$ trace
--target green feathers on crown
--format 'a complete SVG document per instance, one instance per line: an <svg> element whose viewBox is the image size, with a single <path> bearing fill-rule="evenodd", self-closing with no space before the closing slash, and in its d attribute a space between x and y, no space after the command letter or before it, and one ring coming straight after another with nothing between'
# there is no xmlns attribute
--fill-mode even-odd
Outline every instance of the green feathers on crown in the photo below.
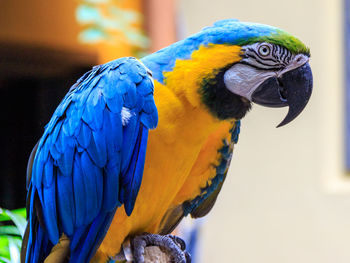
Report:
<svg viewBox="0 0 350 263"><path fill-rule="evenodd" d="M271 35L262 36L249 38L250 39L242 39L239 44L241 45L245 45L252 44L258 42L265 42L282 46L286 47L288 50L294 54L298 54L301 53L310 56L310 49L303 44L305 43L302 42L297 38L282 30L278 29L277 29L275 33L271 33Z"/></svg>

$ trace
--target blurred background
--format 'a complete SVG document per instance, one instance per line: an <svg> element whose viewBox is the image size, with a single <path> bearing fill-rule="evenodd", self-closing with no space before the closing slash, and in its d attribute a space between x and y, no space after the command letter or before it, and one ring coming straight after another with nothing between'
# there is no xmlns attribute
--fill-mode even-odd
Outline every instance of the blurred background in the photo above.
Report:
<svg viewBox="0 0 350 263"><path fill-rule="evenodd" d="M297 120L282 128L274 128L285 115L286 109L276 110L255 106L243 121L239 142L235 149L228 177L214 209L200 224L199 235L198 262L281 263L309 262L328 263L350 263L350 177L348 173L347 150L347 111L350 107L350 101L346 101L347 80L346 67L349 57L346 40L350 26L346 20L350 7L345 0L244 0L104 0L16 1L2 0L0 4L0 113L1 132L0 141L0 174L2 181L0 188L0 206L12 209L25 206L25 172L27 160L32 149L57 105L74 81L92 66L124 56L135 56L140 57L194 33L220 19L233 18L277 26L297 36L311 48L311 61L314 77L314 92L308 106Z"/></svg>

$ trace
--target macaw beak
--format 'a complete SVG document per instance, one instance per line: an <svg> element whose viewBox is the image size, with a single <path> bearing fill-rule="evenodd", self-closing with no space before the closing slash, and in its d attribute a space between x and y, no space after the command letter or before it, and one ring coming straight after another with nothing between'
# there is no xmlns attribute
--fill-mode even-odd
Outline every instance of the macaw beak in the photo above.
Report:
<svg viewBox="0 0 350 263"><path fill-rule="evenodd" d="M313 81L312 72L309 63L306 63L299 67L284 73L280 76L272 77L263 82L254 92L252 95L252 101L260 105L270 107L282 107L289 106L289 110L287 115L281 123L277 127L285 125L295 119L303 110L308 102L312 92Z"/></svg>

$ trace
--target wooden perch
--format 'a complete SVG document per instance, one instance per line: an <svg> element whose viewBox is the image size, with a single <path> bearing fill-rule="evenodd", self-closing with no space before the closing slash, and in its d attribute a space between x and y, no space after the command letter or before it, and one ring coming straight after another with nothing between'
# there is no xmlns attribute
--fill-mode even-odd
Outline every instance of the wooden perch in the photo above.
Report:
<svg viewBox="0 0 350 263"><path fill-rule="evenodd" d="M145 263L170 263L171 261L170 257L157 246L151 246L145 248Z"/></svg>
<svg viewBox="0 0 350 263"><path fill-rule="evenodd" d="M168 263L172 262L170 256L165 252L157 246L147 246L149 247L145 247L144 254L145 263ZM133 260L133 256L129 240L128 240L123 244L123 247L122 251L113 259L119 262L125 262L129 263L134 262Z"/></svg>

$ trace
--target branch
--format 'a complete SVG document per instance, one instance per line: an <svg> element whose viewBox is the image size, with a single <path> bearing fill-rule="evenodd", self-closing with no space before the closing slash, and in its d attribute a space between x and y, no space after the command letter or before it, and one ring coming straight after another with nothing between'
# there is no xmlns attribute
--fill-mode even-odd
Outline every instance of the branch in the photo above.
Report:
<svg viewBox="0 0 350 263"><path fill-rule="evenodd" d="M145 263L172 263L171 258L167 253L162 251L159 246L147 246L149 247L145 247L144 253L144 257ZM133 257L131 248L130 244L130 240L126 240L123 245L123 248L121 252L113 258L115 260L129 263L133 262Z"/></svg>
<svg viewBox="0 0 350 263"><path fill-rule="evenodd" d="M145 263L170 263L171 261L170 256L165 253L157 246L151 246L145 248Z"/></svg>

